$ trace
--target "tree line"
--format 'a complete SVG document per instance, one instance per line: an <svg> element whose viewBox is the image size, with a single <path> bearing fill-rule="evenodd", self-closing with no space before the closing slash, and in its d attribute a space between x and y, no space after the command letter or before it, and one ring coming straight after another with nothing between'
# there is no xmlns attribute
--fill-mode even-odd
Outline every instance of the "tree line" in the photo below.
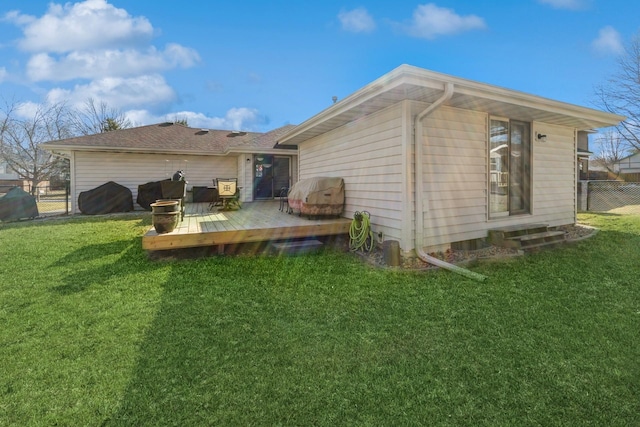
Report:
<svg viewBox="0 0 640 427"><path fill-rule="evenodd" d="M38 105L5 100L0 109L0 161L6 164L7 170L14 173L22 180L29 181L32 193L35 195L38 184L56 177L66 176L68 169L68 161L41 148L41 143L79 136L107 132L132 127L132 122L120 111L110 107L104 102L98 102L93 99L88 99L81 108L73 108L64 102Z"/></svg>

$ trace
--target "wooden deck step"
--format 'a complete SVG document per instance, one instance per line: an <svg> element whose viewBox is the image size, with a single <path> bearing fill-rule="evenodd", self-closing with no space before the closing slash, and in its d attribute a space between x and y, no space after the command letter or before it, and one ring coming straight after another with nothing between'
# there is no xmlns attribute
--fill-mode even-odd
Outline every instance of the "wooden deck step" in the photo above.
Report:
<svg viewBox="0 0 640 427"><path fill-rule="evenodd" d="M314 239L309 239L307 240L275 242L270 245L277 253L291 255L308 253L316 251L322 247L323 243L318 240Z"/></svg>

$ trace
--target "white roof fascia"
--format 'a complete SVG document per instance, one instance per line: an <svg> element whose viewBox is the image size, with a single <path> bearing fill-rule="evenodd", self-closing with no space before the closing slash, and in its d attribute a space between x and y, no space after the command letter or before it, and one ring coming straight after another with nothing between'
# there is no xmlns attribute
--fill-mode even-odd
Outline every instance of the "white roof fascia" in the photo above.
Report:
<svg viewBox="0 0 640 427"><path fill-rule="evenodd" d="M403 84L413 85L425 88L444 89L447 83L454 83L454 95L464 95L529 109L542 111L567 117L574 117L584 121L595 122L603 127L614 126L626 117L588 108L500 87L468 80L431 71L408 65L402 65L302 123L278 139L279 144L291 144L290 140L300 135L314 127L355 107L364 102L391 90Z"/></svg>

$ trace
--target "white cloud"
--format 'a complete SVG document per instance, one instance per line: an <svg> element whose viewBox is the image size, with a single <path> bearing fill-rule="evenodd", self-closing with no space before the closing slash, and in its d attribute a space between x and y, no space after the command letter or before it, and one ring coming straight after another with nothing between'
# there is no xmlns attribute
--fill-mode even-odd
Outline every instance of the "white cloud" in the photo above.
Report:
<svg viewBox="0 0 640 427"><path fill-rule="evenodd" d="M151 73L179 67L184 68L191 67L200 60L199 56L195 50L175 44L168 44L164 51L158 51L155 47L151 47L145 52L132 49L124 50L99 50L70 52L58 59L47 53L40 53L32 56L27 65L27 74L32 81L65 81L80 78L89 79L111 77L124 77Z"/></svg>
<svg viewBox="0 0 640 427"><path fill-rule="evenodd" d="M47 100L52 103L65 101L72 106L82 106L90 98L107 103L111 108L119 109L134 108L141 105L149 106L149 108L161 108L171 104L177 98L175 92L160 75L143 75L129 78L110 77L94 80L87 84L80 84L71 89L56 88L50 91L47 96Z"/></svg>
<svg viewBox="0 0 640 427"><path fill-rule="evenodd" d="M204 114L188 111L181 111L173 113L161 115L154 114L146 110L131 110L124 112L128 119L137 126L175 120L186 119L189 126L196 128L222 129L231 130L243 130L247 131L258 130L260 125L264 124L264 117L259 114L258 110L246 108L233 108L228 110L224 117L209 117Z"/></svg>
<svg viewBox="0 0 640 427"><path fill-rule="evenodd" d="M5 19L9 20L23 28L24 38L18 41L18 45L21 49L32 52L54 52L61 53L87 49L106 48L117 46L132 46L148 40L153 36L153 27L145 17L132 17L123 9L117 8L103 0L85 0L84 2L59 4L51 3L46 14L39 18L24 15L14 12L5 15Z"/></svg>
<svg viewBox="0 0 640 427"><path fill-rule="evenodd" d="M592 46L598 53L605 54L611 54L618 55L624 52L624 48L621 35L612 26L607 26L599 30L599 36L592 42Z"/></svg>
<svg viewBox="0 0 640 427"><path fill-rule="evenodd" d="M41 104L35 103L31 101L27 101L25 102L20 102L15 112L17 116L23 119L30 119L34 118L38 110L39 110L43 107Z"/></svg>
<svg viewBox="0 0 640 427"><path fill-rule="evenodd" d="M6 21L11 22L19 26L23 26L27 25L37 19L33 16L20 14L19 11L8 11L2 18L2 21Z"/></svg>
<svg viewBox="0 0 640 427"><path fill-rule="evenodd" d="M83 108L88 99L104 102L110 107L122 111L136 126L183 118L193 127L250 130L259 130L268 120L256 110L249 108L232 108L220 117L210 117L204 114L190 111L182 111L166 114L179 98L160 73L171 69L192 67L201 60L196 50L174 43L167 44L162 50L150 44L155 30L145 17L132 17L127 11L115 7L106 0L86 0L73 3L57 4L52 2L43 16L37 17L10 11L1 18L19 27L24 35L17 43L17 47L31 54L26 66L26 74L32 82L54 82L56 87L47 91L46 101L50 103L64 102L71 107ZM40 105L29 102L21 106L22 113L30 114ZM7 71L0 66L0 82L8 76ZM259 81L259 75L250 75L251 80Z"/></svg>
<svg viewBox="0 0 640 427"><path fill-rule="evenodd" d="M235 130L250 130L251 125L264 122L264 118L258 114L258 110L242 107L240 108L233 108L227 111L224 119L226 123L231 124L230 129Z"/></svg>
<svg viewBox="0 0 640 427"><path fill-rule="evenodd" d="M357 8L350 11L343 11L339 13L338 17L344 30L357 33L368 32L372 32L376 26L375 21L365 8Z"/></svg>
<svg viewBox="0 0 640 427"><path fill-rule="evenodd" d="M545 4L557 9L562 9L577 10L584 9L588 7L589 0L539 0L540 3Z"/></svg>
<svg viewBox="0 0 640 427"><path fill-rule="evenodd" d="M432 3L423 5L419 5L414 12L412 20L404 29L410 35L416 37L430 39L434 39L439 36L446 35L450 35L466 31L487 28L483 19L475 15L469 15L463 16L456 14L454 10L447 8L439 7Z"/></svg>

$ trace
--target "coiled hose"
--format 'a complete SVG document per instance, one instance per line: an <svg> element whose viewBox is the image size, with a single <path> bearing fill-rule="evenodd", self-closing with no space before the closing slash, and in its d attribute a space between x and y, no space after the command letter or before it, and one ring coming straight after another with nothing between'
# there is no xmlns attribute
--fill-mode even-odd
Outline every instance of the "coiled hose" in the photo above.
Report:
<svg viewBox="0 0 640 427"><path fill-rule="evenodd" d="M364 210L363 212L355 211L354 218L350 226L349 232L350 240L350 250L352 251L365 250L369 252L373 249L374 241L374 237L370 227L370 214Z"/></svg>

